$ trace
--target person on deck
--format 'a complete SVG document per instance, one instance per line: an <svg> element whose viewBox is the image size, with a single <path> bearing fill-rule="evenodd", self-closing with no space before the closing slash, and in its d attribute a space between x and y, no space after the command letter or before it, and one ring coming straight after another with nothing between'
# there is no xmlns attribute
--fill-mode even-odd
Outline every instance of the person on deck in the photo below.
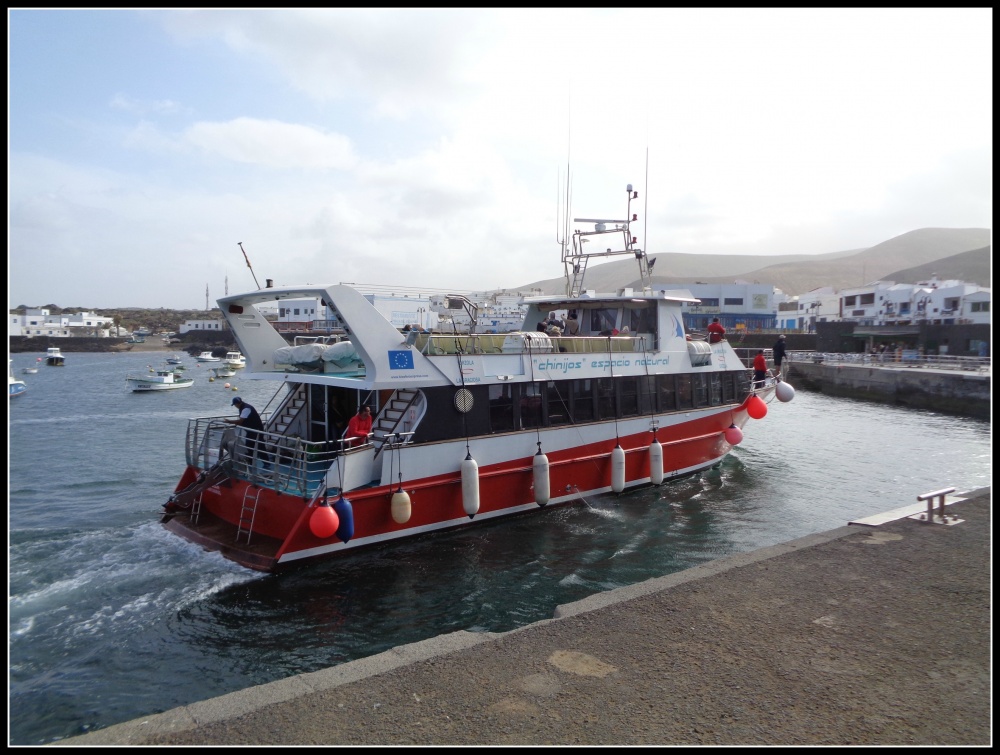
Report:
<svg viewBox="0 0 1000 755"><path fill-rule="evenodd" d="M713 318L712 322L708 325L707 330L709 334L709 343L716 343L722 341L726 332L724 328L720 323L718 318Z"/></svg>
<svg viewBox="0 0 1000 755"><path fill-rule="evenodd" d="M245 402L239 397L234 397L231 404L237 407L240 413L238 418L234 420L223 420L227 423L242 427L246 430L244 443L248 458L252 460L258 443L259 435L264 429L263 422L255 407ZM265 455L262 450L260 459L266 461Z"/></svg>
<svg viewBox="0 0 1000 755"><path fill-rule="evenodd" d="M350 441L349 445L352 447L364 443L367 439L372 427L371 407L363 404L359 409L357 414L349 421L345 436Z"/></svg>
<svg viewBox="0 0 1000 755"><path fill-rule="evenodd" d="M762 382L766 379L767 373L767 365L763 349L758 351L753 361L754 377L754 382Z"/></svg>

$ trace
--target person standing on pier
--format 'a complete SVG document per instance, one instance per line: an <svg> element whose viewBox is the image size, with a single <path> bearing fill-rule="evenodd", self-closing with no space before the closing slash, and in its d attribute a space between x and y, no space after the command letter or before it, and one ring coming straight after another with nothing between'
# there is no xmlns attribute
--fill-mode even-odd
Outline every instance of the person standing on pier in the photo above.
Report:
<svg viewBox="0 0 1000 755"><path fill-rule="evenodd" d="M781 366L786 356L786 343L785 345L786 336L782 333L772 348L776 377L780 377L781 373Z"/></svg>

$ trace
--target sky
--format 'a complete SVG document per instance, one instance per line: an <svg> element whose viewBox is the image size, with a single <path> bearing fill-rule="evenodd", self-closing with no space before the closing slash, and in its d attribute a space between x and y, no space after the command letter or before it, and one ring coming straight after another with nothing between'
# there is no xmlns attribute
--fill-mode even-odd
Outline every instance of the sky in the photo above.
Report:
<svg viewBox="0 0 1000 755"><path fill-rule="evenodd" d="M632 234L649 254L819 254L866 248L919 228L992 228L992 9L518 9L8 10L8 306L202 308L223 296L273 284L340 283L466 291L510 288L563 275L560 245L568 206L570 217L620 219L628 210L626 185L634 185Z"/></svg>

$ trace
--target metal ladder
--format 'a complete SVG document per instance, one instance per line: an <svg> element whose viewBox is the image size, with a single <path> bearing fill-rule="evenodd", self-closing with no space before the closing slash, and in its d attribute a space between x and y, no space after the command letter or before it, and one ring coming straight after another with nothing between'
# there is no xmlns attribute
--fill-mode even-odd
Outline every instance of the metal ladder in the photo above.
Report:
<svg viewBox="0 0 1000 755"><path fill-rule="evenodd" d="M264 489L248 486L244 494L236 538L236 542L239 543L241 535L246 534L246 543L249 544L257 505L260 495Z"/></svg>

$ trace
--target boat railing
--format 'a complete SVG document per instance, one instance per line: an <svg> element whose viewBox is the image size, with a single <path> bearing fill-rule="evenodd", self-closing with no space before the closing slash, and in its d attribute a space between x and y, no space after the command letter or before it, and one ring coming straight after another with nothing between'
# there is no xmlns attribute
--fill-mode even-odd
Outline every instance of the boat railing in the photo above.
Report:
<svg viewBox="0 0 1000 755"><path fill-rule="evenodd" d="M189 420L186 442L186 460L188 465L200 469L209 469L220 464L232 478L244 480L282 492L307 498L314 495L319 486L325 484L326 474L340 447L340 443L333 441L320 443L307 441L297 436L235 427L221 417L204 417Z"/></svg>
<svg viewBox="0 0 1000 755"><path fill-rule="evenodd" d="M791 363L804 362L894 368L922 368L984 373L991 372L991 357L938 354L923 354L918 350L902 349L877 353L836 353L805 351L797 351L789 352L788 359Z"/></svg>
<svg viewBox="0 0 1000 755"><path fill-rule="evenodd" d="M501 334L435 334L419 333L410 337L415 348L426 355L497 354L582 353L634 352L640 353L651 349L652 334L620 334L612 336L551 336L538 332L512 332Z"/></svg>

